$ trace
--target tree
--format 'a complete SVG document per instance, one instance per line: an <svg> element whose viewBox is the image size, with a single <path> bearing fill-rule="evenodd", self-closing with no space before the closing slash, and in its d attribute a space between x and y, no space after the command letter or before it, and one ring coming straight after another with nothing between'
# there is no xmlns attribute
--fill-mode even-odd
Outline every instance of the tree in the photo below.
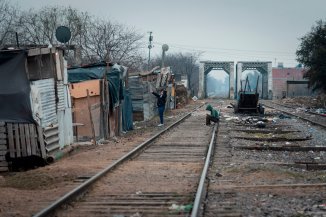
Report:
<svg viewBox="0 0 326 217"><path fill-rule="evenodd" d="M44 7L38 10L19 11L5 0L0 0L0 48L7 44L15 44L15 32L18 32L20 44L31 46L63 46L56 39L55 34L57 27L61 26L65 26L69 28L71 32L71 39L64 46L69 47L65 53L69 65L73 65L80 64L79 61L75 62L76 58L81 61L82 64L88 64L101 61L105 61L118 62L134 70L142 65L144 59L141 50L143 46L141 41L143 36L133 29L120 24L94 17L85 12L81 12L71 7L52 6L48 7Z"/></svg>
<svg viewBox="0 0 326 217"><path fill-rule="evenodd" d="M309 79L309 86L314 88L312 90L321 90L326 92L326 22L321 20L317 21L317 25L312 27L311 32L307 33L304 37L301 38L301 43L298 50L296 52L298 62L302 63L307 70L304 75L304 77Z"/></svg>
<svg viewBox="0 0 326 217"><path fill-rule="evenodd" d="M83 39L81 44L83 48L84 57L91 61L94 56L100 60L111 61L121 63L131 68L134 68L142 64L143 59L140 53L140 50L142 46L141 40L144 37L133 29L127 28L122 25L108 21L104 20L95 20L91 21L87 27L87 33L83 35Z"/></svg>
<svg viewBox="0 0 326 217"><path fill-rule="evenodd" d="M189 88L192 92L192 95L196 95L198 93L199 77L199 67L197 63L199 59L200 55L199 53L168 53L165 58L164 64L171 67L172 71L174 74L178 74L187 75L189 83ZM151 61L153 66L161 66L161 61L162 61L161 57L156 57Z"/></svg>
<svg viewBox="0 0 326 217"><path fill-rule="evenodd" d="M2 49L5 44L11 44L15 42L15 34L16 30L15 25L17 23L17 19L19 12L19 10L15 7L9 4L9 2L5 0L0 0L0 49L1 47Z"/></svg>

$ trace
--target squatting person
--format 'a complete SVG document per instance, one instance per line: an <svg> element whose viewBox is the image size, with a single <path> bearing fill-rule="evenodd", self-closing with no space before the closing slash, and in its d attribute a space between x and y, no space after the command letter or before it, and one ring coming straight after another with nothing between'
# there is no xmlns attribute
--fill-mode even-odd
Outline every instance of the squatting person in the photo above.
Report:
<svg viewBox="0 0 326 217"><path fill-rule="evenodd" d="M206 125L210 125L211 121L214 121L212 122L217 123L219 120L219 111L218 111L215 109L209 104L208 104L206 108L206 110L210 111L211 112L210 116L208 113L206 116Z"/></svg>

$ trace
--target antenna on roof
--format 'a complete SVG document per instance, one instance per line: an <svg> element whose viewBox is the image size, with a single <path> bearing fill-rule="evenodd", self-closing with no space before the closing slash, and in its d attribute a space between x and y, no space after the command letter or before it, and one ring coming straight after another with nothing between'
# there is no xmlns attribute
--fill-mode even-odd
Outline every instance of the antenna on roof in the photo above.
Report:
<svg viewBox="0 0 326 217"><path fill-rule="evenodd" d="M56 29L56 33L55 35L57 40L60 42L65 44L66 43L71 39L71 32L69 28L65 26L60 26Z"/></svg>

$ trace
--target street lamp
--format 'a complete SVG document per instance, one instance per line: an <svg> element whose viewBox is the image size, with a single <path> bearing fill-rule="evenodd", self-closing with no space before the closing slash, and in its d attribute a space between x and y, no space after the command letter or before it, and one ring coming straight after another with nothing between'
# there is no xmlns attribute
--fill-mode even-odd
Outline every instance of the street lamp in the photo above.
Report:
<svg viewBox="0 0 326 217"><path fill-rule="evenodd" d="M168 52L169 46L167 44L163 44L162 47L162 69L164 67L165 53L167 50Z"/></svg>
<svg viewBox="0 0 326 217"><path fill-rule="evenodd" d="M153 46L152 45L153 38L152 33L150 30L149 35L150 33L149 39L149 43L148 47L149 51L148 64L148 72L150 69L150 51Z"/></svg>

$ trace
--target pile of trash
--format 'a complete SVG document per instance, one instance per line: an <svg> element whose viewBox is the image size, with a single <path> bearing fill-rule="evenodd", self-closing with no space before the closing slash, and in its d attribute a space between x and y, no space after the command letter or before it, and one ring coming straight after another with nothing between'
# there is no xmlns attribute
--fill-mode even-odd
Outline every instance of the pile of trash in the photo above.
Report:
<svg viewBox="0 0 326 217"><path fill-rule="evenodd" d="M321 94L319 95L314 97L308 96L297 97L291 98L285 98L281 100L280 101L279 103L286 105L288 105L294 107L299 107L307 109L321 109L321 108L325 110L326 106L326 94Z"/></svg>
<svg viewBox="0 0 326 217"><path fill-rule="evenodd" d="M176 108L183 108L188 102L188 95L187 88L183 85L177 85L176 88Z"/></svg>

